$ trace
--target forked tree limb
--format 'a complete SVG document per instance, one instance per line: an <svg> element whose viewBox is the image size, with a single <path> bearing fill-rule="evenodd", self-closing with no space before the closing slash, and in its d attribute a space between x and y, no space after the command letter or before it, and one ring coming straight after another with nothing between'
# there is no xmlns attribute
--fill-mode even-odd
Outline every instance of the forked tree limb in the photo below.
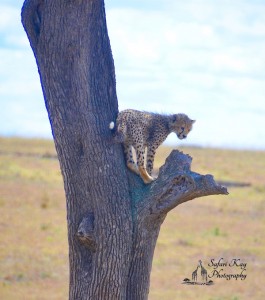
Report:
<svg viewBox="0 0 265 300"><path fill-rule="evenodd" d="M148 291L146 287L149 286L149 278L141 275L150 273L155 246L161 225L165 219L168 212L180 204L198 197L219 194L228 194L227 189L217 184L214 180L212 175L201 175L191 171L191 166L192 158L177 150L173 150L167 159L164 165L160 168L158 177L155 181L148 185L144 184L141 178L128 170L127 173L129 181L131 196L132 212L134 228L133 243L133 248L127 287L127 300L143 299L147 299ZM142 276L143 280L137 280L137 276Z"/></svg>

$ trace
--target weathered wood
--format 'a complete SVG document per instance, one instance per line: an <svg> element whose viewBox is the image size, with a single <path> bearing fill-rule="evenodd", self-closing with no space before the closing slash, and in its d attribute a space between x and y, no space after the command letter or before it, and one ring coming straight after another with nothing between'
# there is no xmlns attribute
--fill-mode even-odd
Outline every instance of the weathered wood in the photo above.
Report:
<svg viewBox="0 0 265 300"><path fill-rule="evenodd" d="M103 0L46 0L25 0L22 11L22 22L27 34L36 59L45 102L49 117L63 177L66 196L70 267L69 299L148 299L149 284L153 255L160 227L168 212L179 204L197 197L213 194L227 194L226 190L215 183L211 175L203 176L190 171L191 158L177 151L173 152L161 169L157 180L146 187L141 178L126 169L121 145L114 143L109 128L109 123L116 119L118 111L114 66L107 30Z"/></svg>
<svg viewBox="0 0 265 300"><path fill-rule="evenodd" d="M168 212L177 206L185 202L195 198L209 195L222 194L226 195L228 193L226 188L217 184L214 180L212 175L201 175L190 170L192 158L177 150L173 150L167 159L164 165L160 168L158 178L149 185L145 185L140 177L128 171L129 182L130 186L134 227L132 259L129 275L127 294L127 299L146 299L148 295L148 291L153 255L160 228ZM141 280L137 280L140 276Z"/></svg>

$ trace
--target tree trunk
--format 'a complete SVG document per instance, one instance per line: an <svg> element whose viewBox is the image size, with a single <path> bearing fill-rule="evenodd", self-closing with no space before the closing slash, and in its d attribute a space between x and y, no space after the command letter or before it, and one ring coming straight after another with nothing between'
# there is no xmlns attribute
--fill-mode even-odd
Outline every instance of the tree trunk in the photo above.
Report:
<svg viewBox="0 0 265 300"><path fill-rule="evenodd" d="M158 179L148 186L144 185L141 179L126 169L121 145L113 143L108 124L116 119L118 112L114 65L107 31L104 4L104 0L25 0L22 10L22 22L27 34L36 59L46 106L50 121L53 135L63 177L66 196L68 229L70 272L69 299L147 299L148 295L150 274L154 250L160 227L168 212L176 206L193 198L213 194L227 194L226 189L217 185L210 175L203 176L190 171L191 158L177 151L173 151L160 171Z"/></svg>

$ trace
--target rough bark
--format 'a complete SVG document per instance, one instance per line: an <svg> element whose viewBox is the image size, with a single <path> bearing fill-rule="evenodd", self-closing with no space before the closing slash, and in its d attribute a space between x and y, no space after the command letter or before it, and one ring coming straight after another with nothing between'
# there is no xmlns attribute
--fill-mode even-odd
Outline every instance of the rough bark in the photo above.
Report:
<svg viewBox="0 0 265 300"><path fill-rule="evenodd" d="M160 171L158 179L146 187L140 178L126 169L121 145L114 144L108 126L111 121L115 120L118 112L114 66L107 30L103 0L25 0L22 10L22 22L27 34L37 62L44 98L50 121L53 135L63 177L66 197L68 230L70 278L69 291L69 299L147 299L148 295L150 274L154 250L160 227L168 212L178 205L194 198L214 194L227 194L226 189L217 185L211 175L202 176L190 170L191 158L177 151L173 151Z"/></svg>

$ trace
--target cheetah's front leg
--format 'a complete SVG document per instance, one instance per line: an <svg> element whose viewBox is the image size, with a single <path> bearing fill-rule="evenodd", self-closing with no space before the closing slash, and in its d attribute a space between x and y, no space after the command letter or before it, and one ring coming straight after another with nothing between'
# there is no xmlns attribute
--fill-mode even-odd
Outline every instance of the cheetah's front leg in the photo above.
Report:
<svg viewBox="0 0 265 300"><path fill-rule="evenodd" d="M137 162L137 163L140 175L143 180L145 184L151 183L154 179L148 174L144 165L144 148L139 146L136 148Z"/></svg>
<svg viewBox="0 0 265 300"><path fill-rule="evenodd" d="M157 148L154 146L148 146L147 149L147 171L149 174L150 175L152 174L153 166L154 158L156 151Z"/></svg>

